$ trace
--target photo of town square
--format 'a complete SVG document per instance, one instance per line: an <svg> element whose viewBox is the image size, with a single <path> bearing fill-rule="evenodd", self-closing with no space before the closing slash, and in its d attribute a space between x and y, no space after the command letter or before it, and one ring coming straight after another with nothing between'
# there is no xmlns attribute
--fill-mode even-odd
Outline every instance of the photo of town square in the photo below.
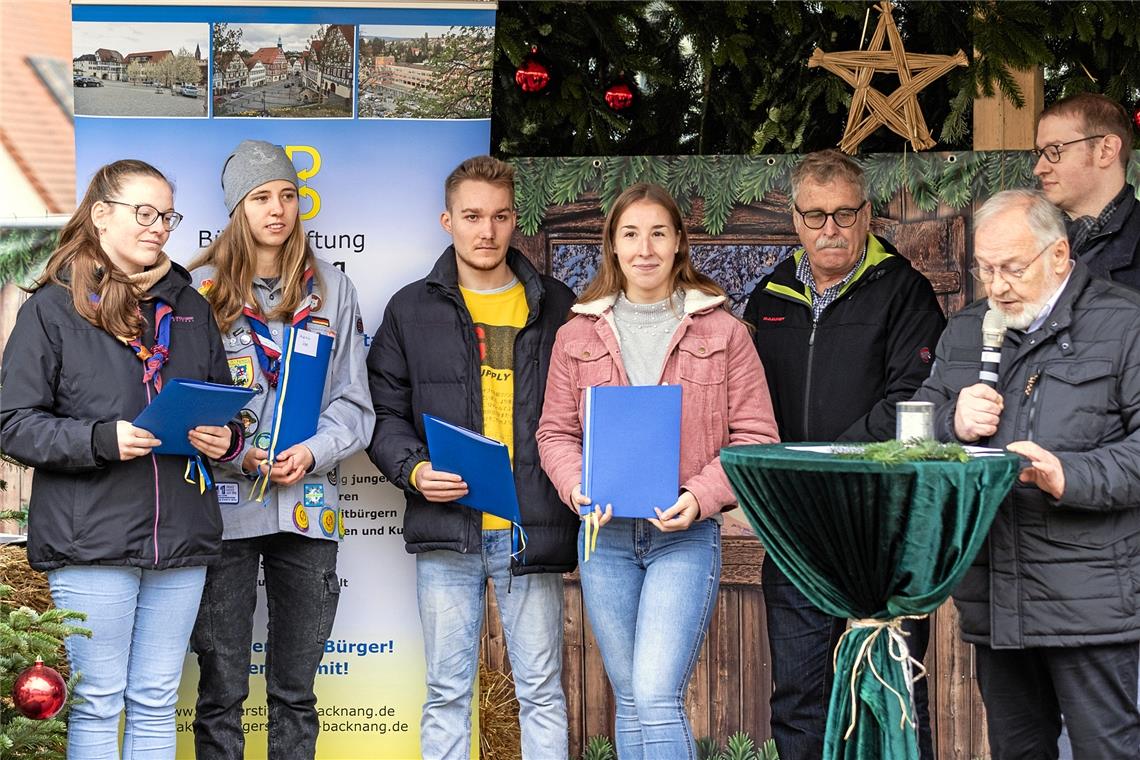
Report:
<svg viewBox="0 0 1140 760"><path fill-rule="evenodd" d="M248 25L215 23L212 32L212 91L215 117L282 117L305 118L352 117L352 104L355 27L351 25L306 25L302 24Z"/></svg>
<svg viewBox="0 0 1140 760"><path fill-rule="evenodd" d="M143 23L128 25L89 22L74 24L72 43L73 86L75 114L83 116L160 117L208 117L207 91L209 28L206 24L159 24Z"/></svg>
<svg viewBox="0 0 1140 760"><path fill-rule="evenodd" d="M493 27L387 26L362 26L360 30L359 47L360 53L358 111L359 117L396 118L482 119L490 117L494 34Z"/></svg>

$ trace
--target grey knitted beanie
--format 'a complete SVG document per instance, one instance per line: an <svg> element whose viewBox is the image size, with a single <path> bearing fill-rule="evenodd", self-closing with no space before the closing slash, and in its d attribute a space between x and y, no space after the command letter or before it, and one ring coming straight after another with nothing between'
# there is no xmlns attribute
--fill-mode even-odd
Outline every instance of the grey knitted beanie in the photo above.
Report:
<svg viewBox="0 0 1140 760"><path fill-rule="evenodd" d="M261 140L243 140L227 159L223 167L221 178L225 204L230 215L249 192L261 185L274 180L284 180L292 183L296 188L299 184L295 168L282 147Z"/></svg>

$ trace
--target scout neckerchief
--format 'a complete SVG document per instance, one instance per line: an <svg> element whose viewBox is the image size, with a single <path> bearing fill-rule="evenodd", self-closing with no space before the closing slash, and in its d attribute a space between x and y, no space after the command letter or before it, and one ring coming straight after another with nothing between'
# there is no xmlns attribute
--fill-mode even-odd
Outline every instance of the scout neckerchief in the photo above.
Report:
<svg viewBox="0 0 1140 760"><path fill-rule="evenodd" d="M155 329L155 343L149 348L143 345L137 336L126 341L139 359L143 362L144 368L142 379L144 384L153 382L154 387L157 392L161 392L161 369L169 358L170 352L170 328L173 316L173 308L159 299L155 299L155 311L154 315Z"/></svg>
<svg viewBox="0 0 1140 760"><path fill-rule="evenodd" d="M242 309L251 329L251 336L260 367L270 386L276 389L280 370L281 347L272 337L269 327L255 306L247 302ZM307 295L302 298L293 315L291 324L296 329L304 329L308 323L312 306L312 296L314 284L314 273L311 267L305 269L303 280Z"/></svg>
<svg viewBox="0 0 1140 760"><path fill-rule="evenodd" d="M141 336L130 338L118 338L132 349L137 358L143 363L142 381L146 389L149 404L151 400L150 386L152 383L156 392L161 392L162 383L161 372L170 355L170 331L173 318L173 308L161 299L155 298L154 321L155 325L154 342L148 349L140 340ZM212 480L199 454L188 458L183 478L188 484L198 483L200 493L204 493L207 488L213 488ZM101 299L98 294L91 294L91 301L97 305Z"/></svg>
<svg viewBox="0 0 1140 760"><path fill-rule="evenodd" d="M154 318L155 326L155 342L149 349L137 338L131 338L127 343L143 363L144 369L142 378L144 385L152 382L156 392L161 392L162 383L161 372L170 355L170 327L173 320L173 308L162 300L156 298ZM192 485L198 483L200 495L214 485L200 455L195 455L187 458L187 464L184 473L184 481ZM150 400L150 391L147 385L148 403Z"/></svg>

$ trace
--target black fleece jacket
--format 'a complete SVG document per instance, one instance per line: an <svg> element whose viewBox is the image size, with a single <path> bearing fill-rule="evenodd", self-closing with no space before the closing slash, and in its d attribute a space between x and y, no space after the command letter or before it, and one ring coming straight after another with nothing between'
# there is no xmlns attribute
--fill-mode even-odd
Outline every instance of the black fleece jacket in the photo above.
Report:
<svg viewBox="0 0 1140 760"><path fill-rule="evenodd" d="M837 299L814 321L806 286L795 278L795 268L805 251L801 250L778 265L752 292L743 318L755 328L754 341L765 369L782 441L883 441L895 437L895 402L909 399L927 377L937 341L946 323L930 282L887 242L869 235L866 261Z"/></svg>

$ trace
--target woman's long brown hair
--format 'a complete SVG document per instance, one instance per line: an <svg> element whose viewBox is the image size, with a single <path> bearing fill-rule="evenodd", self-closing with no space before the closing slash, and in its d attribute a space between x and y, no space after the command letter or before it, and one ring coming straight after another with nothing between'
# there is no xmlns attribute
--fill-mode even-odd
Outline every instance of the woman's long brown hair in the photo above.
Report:
<svg viewBox="0 0 1140 760"><path fill-rule="evenodd" d="M257 245L245 213L243 199L234 211L227 226L205 251L190 263L190 270L206 265L214 268L213 285L205 294L221 331L228 332L239 318L246 303L259 306L253 295L252 283L256 273L256 253ZM316 274L316 259L309 246L300 220L299 215L291 233L281 247L279 275L281 279L282 299L278 305L263 315L266 319L288 319L307 294L303 281L303 272L311 266Z"/></svg>
<svg viewBox="0 0 1140 760"><path fill-rule="evenodd" d="M679 288L698 290L712 296L725 296L725 292L715 281L696 270L691 261L688 237L683 222L681 211L673 197L661 186L645 182L632 185L617 198L606 217L603 230L602 258L597 273L579 298L579 304L614 295L625 289L625 278L618 261L614 245L614 240L621 216L631 205L644 201L657 205L665 209L679 236L679 248L674 260L669 283L669 293L675 292Z"/></svg>
<svg viewBox="0 0 1140 760"><path fill-rule="evenodd" d="M134 338L141 336L143 324L138 308L139 299L126 273L117 268L102 248L92 214L94 204L113 198L120 193L125 180L134 176L149 176L170 184L169 180L157 169L148 163L133 159L124 159L105 165L96 172L76 210L60 232L58 245L49 258L43 272L32 287L33 291L50 282L70 290L75 310L90 323L117 337Z"/></svg>

